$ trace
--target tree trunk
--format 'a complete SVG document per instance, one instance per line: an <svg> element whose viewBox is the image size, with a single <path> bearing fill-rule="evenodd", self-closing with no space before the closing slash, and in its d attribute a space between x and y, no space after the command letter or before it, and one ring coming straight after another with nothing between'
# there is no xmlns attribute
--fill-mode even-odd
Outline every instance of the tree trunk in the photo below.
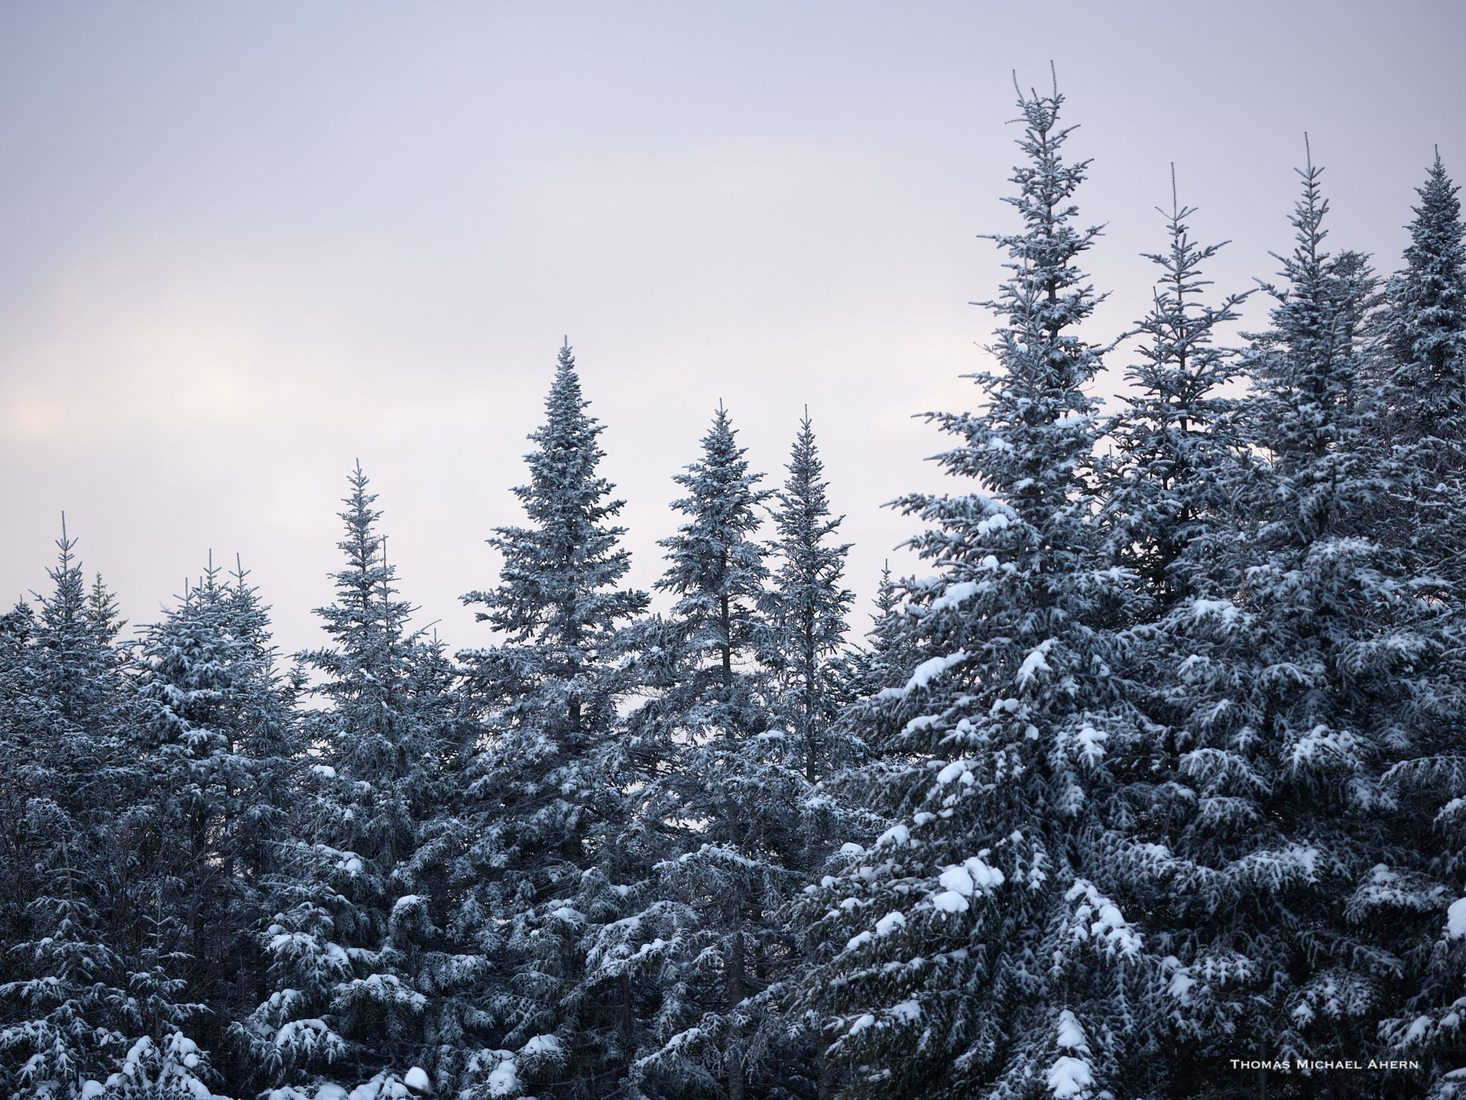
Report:
<svg viewBox="0 0 1466 1100"><path fill-rule="evenodd" d="M730 1010L735 1010L745 996L745 964L741 916L735 930L730 957L728 991ZM730 1038L728 1057L728 1100L745 1100L745 1084L742 1054L735 1028Z"/></svg>

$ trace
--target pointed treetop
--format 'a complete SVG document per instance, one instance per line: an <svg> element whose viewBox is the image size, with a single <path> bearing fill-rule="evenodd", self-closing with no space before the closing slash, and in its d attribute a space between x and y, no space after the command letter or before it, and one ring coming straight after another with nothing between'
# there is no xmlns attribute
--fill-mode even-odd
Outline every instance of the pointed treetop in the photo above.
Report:
<svg viewBox="0 0 1466 1100"><path fill-rule="evenodd" d="M529 521L527 526L498 526L487 541L502 554L499 586L463 595L464 603L487 605L476 617L503 632L513 644L530 643L543 647L525 666L551 682L573 677L615 633L615 624L639 612L645 599L640 593L621 590L619 583L629 568L629 553L619 544L625 529L612 523L625 504L614 496L614 486L596 470L604 454L597 440L604 426L588 412L591 404L582 393L567 335L544 403L545 419L527 438L537 446L524 457L530 474L528 482L512 488Z"/></svg>
<svg viewBox="0 0 1466 1100"><path fill-rule="evenodd" d="M1305 167L1294 170L1303 182L1303 193L1295 204L1294 213L1290 220L1297 232L1294 257L1307 267L1321 264L1329 255L1319 249L1328 232L1320 227L1329 210L1328 200L1321 195L1320 184L1323 168L1314 166L1311 156L1311 144L1305 131Z"/></svg>

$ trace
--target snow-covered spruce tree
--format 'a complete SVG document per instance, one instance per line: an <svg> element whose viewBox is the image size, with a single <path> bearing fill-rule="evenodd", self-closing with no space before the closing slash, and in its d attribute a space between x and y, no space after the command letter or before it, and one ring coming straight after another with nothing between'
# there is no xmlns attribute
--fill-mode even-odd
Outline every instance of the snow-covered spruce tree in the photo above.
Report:
<svg viewBox="0 0 1466 1100"><path fill-rule="evenodd" d="M821 779L816 794L831 800L830 817L838 837L875 837L891 823L885 813L867 802L874 771L880 768L879 754L893 746L880 742L882 718L890 698L882 693L905 684L919 659L914 658L903 595L915 583L895 580L888 563L883 563L864 647L854 651L848 659L849 675L845 690L849 700L834 722L848 749L841 767ZM816 888L806 884L791 920L805 927L823 912ZM906 766L900 750L895 749L893 767L899 770Z"/></svg>
<svg viewBox="0 0 1466 1100"><path fill-rule="evenodd" d="M768 673L756 660L771 627L761 613L768 574L763 545L756 539L767 491L759 490L726 411L720 406L702 440L703 454L675 479L689 494L672 505L688 519L665 541L667 568L657 586L677 598L643 664L652 674L652 697L630 717L638 746L666 761L643 798L642 815L663 830L664 851L644 925L655 928L664 989L654 1022L653 1044L633 1069L632 1094L639 1097L743 1100L748 1096L795 1097L808 1091L807 1068L769 991L799 961L797 946L783 925L782 911L803 866L809 784L804 775L804 746L799 734L771 727Z"/></svg>
<svg viewBox="0 0 1466 1100"><path fill-rule="evenodd" d="M1185 222L1195 212L1176 201L1173 175L1173 204L1166 217L1169 249L1147 256L1163 270L1151 310L1138 326L1140 360L1126 370L1132 389L1107 431L1118 452L1105 471L1103 511L1107 559L1125 565L1135 584L1116 663L1142 719L1143 738L1121 779L1125 821L1140 859L1131 861L1126 893L1147 916L1149 944L1171 974L1179 973L1162 1003L1171 1055L1157 1062L1168 1095L1197 1095L1217 1085L1217 1059L1236 1046L1238 1002L1231 956L1192 934L1199 896L1216 903L1229 869L1218 870L1213 838L1224 817L1230 830L1247 827L1251 790L1216 796L1196 775L1211 758L1196 751L1207 735L1204 727L1230 713L1228 701L1207 712L1197 708L1197 683L1216 671L1207 662L1214 648L1232 641L1236 610L1231 602L1249 566L1257 563L1254 515L1263 476L1244 425L1242 404L1216 392L1242 370L1236 352L1214 345L1217 326L1233 320L1244 295L1229 295L1216 305L1206 304L1201 268L1222 246L1197 246ZM1206 694L1217 703L1236 685L1222 678Z"/></svg>
<svg viewBox="0 0 1466 1100"><path fill-rule="evenodd" d="M25 716L29 694L28 660L32 638L37 625L33 608L22 599L8 612L0 616L0 952L7 952L10 946L28 937L26 907L36 893L32 839L25 825L25 803L29 796L24 786L21 769L29 756ZM0 1022L9 1020L0 1005ZM0 1075L0 1086L6 1079Z"/></svg>
<svg viewBox="0 0 1466 1100"><path fill-rule="evenodd" d="M1153 621L1190 596L1234 591L1240 578L1231 548L1248 483L1247 442L1239 422L1238 402L1218 392L1242 370L1235 350L1214 345L1217 327L1236 320L1245 294L1231 294L1212 306L1201 301L1210 282L1202 277L1202 267L1223 245L1200 246L1192 239L1186 222L1196 211L1176 200L1173 168L1171 211L1160 211L1167 222L1168 250L1145 256L1161 268L1152 307L1133 332L1145 340L1125 375L1132 389L1121 397L1125 408L1108 423L1106 434L1116 453L1105 469L1103 514L1109 557L1132 573L1145 604L1131 613Z"/></svg>
<svg viewBox="0 0 1466 1100"><path fill-rule="evenodd" d="M1437 156L1419 193L1404 269L1389 281L1378 328L1382 337L1378 360L1384 376L1384 440L1407 486L1390 508L1420 568L1440 575L1451 583L1434 601L1435 627L1442 638L1454 692L1436 692L1416 752L1387 776L1403 807L1413 812L1413 833L1431 855L1426 869L1439 888L1412 928L1414 947L1406 952L1408 1000L1381 1028L1395 1055L1425 1059L1434 1083L1432 1096L1466 1097L1466 1083L1447 1075L1466 1064L1466 1039L1461 1023L1466 1004L1466 904L1459 900L1466 882L1466 758L1459 739L1466 673L1462 659L1466 575L1460 553L1466 531L1460 502L1466 479L1466 251L1457 192Z"/></svg>
<svg viewBox="0 0 1466 1100"><path fill-rule="evenodd" d="M770 627L761 657L773 672L778 722L802 740L806 778L813 784L850 755L836 741L833 719L845 703L847 613L854 597L842 584L849 544L833 543L843 518L830 515L828 488L811 423L806 411L791 451L785 484L777 494L772 518L778 535L771 546L778 560L765 603Z"/></svg>
<svg viewBox="0 0 1466 1100"><path fill-rule="evenodd" d="M134 1042L127 1050L118 1069L88 1095L83 1100L229 1100L211 1093L209 1083L215 1076L206 1053L179 1031L174 1030L160 1043L145 1035Z"/></svg>
<svg viewBox="0 0 1466 1100"><path fill-rule="evenodd" d="M1369 449L1370 412L1360 393L1364 369L1359 333L1372 282L1362 256L1325 252L1319 171L1309 162L1294 215L1295 249L1281 261L1283 282L1273 287L1272 326L1245 357L1253 391L1248 408L1252 443L1270 458L1248 503L1260 522L1236 590L1228 600L1205 593L1175 609L1166 626L1176 663L1171 698L1179 711L1174 732L1180 775L1160 789L1155 811L1175 873L1164 929L1155 938L1170 976L1170 1017L1188 1056L1173 1064L1176 1088L1195 1096L1225 1095L1227 1086L1206 1068L1242 1048L1280 1059L1336 1057L1339 1050L1376 1051L1378 1021L1399 995L1401 933L1431 901L1431 887L1418 873L1419 855L1380 776L1417 741L1434 679L1431 639L1419 629L1417 586L1400 557L1381 545L1379 503L1389 485ZM1309 1095L1320 1084L1295 1077L1272 1080L1273 1096ZM1270 1087L1264 1070L1257 1084L1260 1093ZM1419 1082L1395 1084L1410 1095Z"/></svg>
<svg viewBox="0 0 1466 1100"><path fill-rule="evenodd" d="M306 735L320 755L300 779L302 842L276 885L275 914L264 934L273 991L238 1029L268 1083L284 1098L312 1095L322 1081L361 1082L367 1094L392 1095L392 1090L440 1071L441 1046L454 1046L462 1013L451 1012L456 985L473 966L450 948L440 928L447 901L428 897L418 888L426 867L419 857L424 822L437 812L442 761L441 725L421 714L410 690L418 640L404 631L411 608L397 596L395 568L388 563L368 480L358 464L350 477L343 518L345 566L335 574L337 601L318 611L332 644L302 656L322 679L316 689L329 703L307 723ZM450 1013L454 1033L441 1045L434 1030L440 1012Z"/></svg>
<svg viewBox="0 0 1466 1100"><path fill-rule="evenodd" d="M629 974L617 971L617 952L611 951L609 968L596 965L602 938L621 936L629 886L645 876L626 840L628 762L615 706L625 687L621 673L620 629L646 608L647 596L623 585L630 560L614 520L624 505L599 473L602 425L588 413L569 343L561 349L541 428L530 434L529 483L515 488L529 525L498 528L490 542L504 557L498 588L464 597L502 638L501 645L464 654L474 703L487 712L486 743L471 764L466 817L473 840L462 865L472 884L470 903L489 930L482 936L493 966L488 1005L501 1048L480 1052L465 1083L473 1096L599 1097L609 1094L634 1055L636 1005Z"/></svg>
<svg viewBox="0 0 1466 1100"><path fill-rule="evenodd" d="M888 561L882 567L864 645L850 657L851 673L847 691L852 703L858 703L876 695L880 690L904 683L911 665L901 651L902 621L900 588L892 574Z"/></svg>
<svg viewBox="0 0 1466 1100"><path fill-rule="evenodd" d="M861 759L863 747L838 720L848 701L853 670L845 637L853 593L842 585L849 545L834 542L844 517L831 516L824 470L807 409L791 450L785 483L776 496L772 517L777 535L770 547L777 564L764 602L769 628L760 656L771 674L772 721L799 740L803 752L805 780L814 785ZM826 859L834 837L847 833L852 812L829 791L817 787L803 808L805 874L812 874ZM800 1060L814 1062L817 1082L829 1079L821 1058L822 1042L817 1019L803 1017L807 1052ZM783 983L768 986L769 1001L786 1012L797 1008L796 983L802 967L790 967ZM802 916L793 908L777 917L797 938L803 927ZM807 958L818 945L803 944Z"/></svg>
<svg viewBox="0 0 1466 1100"><path fill-rule="evenodd" d="M6 1096L74 1100L118 1068L142 1025L138 1002L129 988L129 960L114 942L122 882L130 863L125 815L116 813L132 804L142 777L121 746L129 718L115 638L119 626L111 598L99 583L89 593L64 525L50 593L38 598L38 613L17 623L5 689L9 699L2 718L5 804L17 814L4 827L18 878L6 887L26 891L5 906L17 926L9 930L0 983L0 1085Z"/></svg>
<svg viewBox="0 0 1466 1100"><path fill-rule="evenodd" d="M1382 503L1402 521L1397 528L1425 567L1460 584L1466 577L1459 553L1466 527L1459 501L1466 470L1466 250L1457 191L1437 154L1419 194L1403 268L1388 281L1382 307L1375 319L1376 338L1375 373L1381 387L1378 433L1403 484L1396 489L1397 500Z"/></svg>
<svg viewBox="0 0 1466 1100"><path fill-rule="evenodd" d="M300 752L288 694L275 670L267 614L241 565L229 579L212 562L163 621L147 628L137 655L139 706L134 742L148 782L131 816L137 856L128 891L137 942L146 959L148 1050L163 1077L173 1076L168 1060L175 1048L200 1057L193 1044L220 1056L229 1025L257 1005L265 984L265 959L258 942L269 878L277 871L277 850L286 837L287 794L294 756ZM186 1020L185 1039L171 1037Z"/></svg>
<svg viewBox="0 0 1466 1100"><path fill-rule="evenodd" d="M992 348L998 369L978 376L987 411L928 415L960 443L938 458L949 474L978 480L981 487L957 496L909 496L900 504L932 525L911 543L938 571L936 578L908 585L904 641L916 663L902 684L875 697L875 759L868 771L865 800L895 823L867 849L852 849L815 893L831 955L807 978L811 1002L835 1016L832 1051L846 1067L849 1096L1067 1098L1145 1094L1157 1059L1139 1057L1154 1027L1157 967L1124 895L1138 857L1122 831L1128 823L1116 773L1135 748L1136 728L1111 678L1108 628L1124 598L1124 571L1102 567L1090 474L1097 415L1086 389L1100 365L1099 352L1075 333L1096 300L1075 262L1099 231L1076 226L1075 194L1087 163L1066 163L1061 153L1070 131L1059 126L1060 94L1019 96L1026 162L1014 172L1022 231L997 237L1011 275L989 307L1003 319Z"/></svg>

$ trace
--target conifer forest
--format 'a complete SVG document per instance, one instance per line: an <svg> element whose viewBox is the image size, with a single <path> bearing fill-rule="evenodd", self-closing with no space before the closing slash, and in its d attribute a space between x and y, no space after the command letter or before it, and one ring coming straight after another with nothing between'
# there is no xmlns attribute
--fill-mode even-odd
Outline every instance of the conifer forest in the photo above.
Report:
<svg viewBox="0 0 1466 1100"><path fill-rule="evenodd" d="M112 588L83 565L87 531L61 528L47 587L0 617L0 1096L33 1100L599 1100L1098 1100L1466 1097L1466 244L1457 189L1441 156L1423 150L1404 256L1374 259L1328 241L1330 177L1300 147L1295 206L1277 212L1276 263L1253 288L1214 289L1183 186L1153 223L1153 303L1119 348L1086 326L1104 294L1084 272L1105 212L1086 203L1090 162L1070 154L1070 104L1049 88L1018 91L1015 137L1004 224L985 226L1007 272L969 313L988 352L965 405L925 414L949 491L899 498L920 575L883 575L874 607L852 596L845 539L817 433L860 429L804 414L780 467L760 469L739 440L738 408L719 405L673 484L654 591L633 588L617 489L604 474L596 380L557 339L545 349L542 410L521 469L488 479L514 489L522 521L485 532L503 568L461 584L482 630L450 643L414 618L413 584L385 551L394 513L362 465L343 455L337 567L314 649L282 653L247 561L207 559L158 621L124 629ZM1266 328L1240 335L1233 325L1248 294ZM1095 397L1102 375L1123 386L1118 402Z"/></svg>

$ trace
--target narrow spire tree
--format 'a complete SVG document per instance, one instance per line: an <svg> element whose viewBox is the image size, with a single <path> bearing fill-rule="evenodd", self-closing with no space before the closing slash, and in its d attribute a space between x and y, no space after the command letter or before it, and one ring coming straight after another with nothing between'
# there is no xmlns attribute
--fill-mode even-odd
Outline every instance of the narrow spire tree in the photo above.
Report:
<svg viewBox="0 0 1466 1100"><path fill-rule="evenodd" d="M655 900L640 919L658 930L664 990L654 1023L653 1045L633 1070L633 1095L653 1097L714 1097L738 1100L765 1094L773 1074L794 1064L792 1037L770 990L789 974L799 957L782 925L783 906L800 878L806 829L801 817L808 793L802 740L772 725L769 675L757 658L769 641L766 550L757 537L768 492L756 488L762 476L751 472L727 412L720 406L702 440L702 456L675 479L689 494L672 505L688 519L665 541L667 568L657 586L677 598L644 662L652 674L651 698L630 717L634 736L666 763L642 800L642 815L663 831L664 853L653 888Z"/></svg>
<svg viewBox="0 0 1466 1100"><path fill-rule="evenodd" d="M863 708L866 702L884 688L897 686L904 682L910 665L901 652L902 636L901 591L888 562L883 563L874 601L874 611L870 616L870 625L865 635L865 645L854 654L851 661L853 669L849 691L852 703L856 708Z"/></svg>
<svg viewBox="0 0 1466 1100"><path fill-rule="evenodd" d="M778 536L773 546L780 560L767 601L772 630L769 644L765 646L765 662L776 671L781 710L787 714L786 721L803 742L806 778L812 783L828 773L833 761L843 756L831 742L833 720L843 704L843 669L839 658L845 646L846 618L854 594L841 585L849 544L831 544L844 517L831 517L824 471L807 410L793 445L784 486L778 494L773 517Z"/></svg>
<svg viewBox="0 0 1466 1100"><path fill-rule="evenodd" d="M277 912L265 935L275 990L240 1028L268 1084L302 1090L339 1077L365 1079L381 1090L398 1087L407 1075L436 1071L440 1051L431 1027L439 1004L430 1005L425 989L443 979L434 969L441 902L418 891L422 823L436 811L431 774L440 766L436 727L416 713L409 687L416 639L404 631L412 608L397 595L395 568L388 563L368 478L358 464L351 474L343 513L345 566L335 574L336 602L317 610L332 644L302 656L323 678L316 689L330 704L313 717L306 734L322 754L303 776L301 832L293 874L282 876Z"/></svg>
<svg viewBox="0 0 1466 1100"><path fill-rule="evenodd" d="M1430 625L1444 652L1451 680L1422 699L1424 735L1415 743L1416 751L1387 773L1388 786L1406 812L1406 836L1426 838L1424 871L1433 887L1412 886L1413 911L1394 923L1409 947L1404 951L1406 999L1381 1026L1394 1056L1424 1059L1441 1098L1460 1094L1445 1075L1460 1066L1466 1051L1462 1022L1466 1001L1466 903L1460 900L1466 878L1466 760L1458 734L1466 708L1466 675L1459 638L1466 613L1466 572L1460 555L1466 532L1461 503L1466 487L1466 247L1457 192L1437 155L1419 192L1404 268L1389 281L1381 320L1379 356L1385 375L1383 440L1406 488L1391 503L1397 538L1420 567L1446 583L1429 587Z"/></svg>
<svg viewBox="0 0 1466 1100"><path fill-rule="evenodd" d="M498 588L463 597L504 639L498 646L465 654L474 700L488 711L487 745L470 766L473 845L466 858L476 881L471 903L496 930L487 937L498 976L489 1005L504 1051L483 1052L473 1064L485 1074L541 1097L593 1097L607 1078L625 1074L630 1057L624 1026L634 1011L628 985L587 965L599 938L623 916L631 866L619 843L626 823L627 762L615 706L627 687L619 671L621 626L646 609L647 595L623 586L631 557L619 543L626 530L613 522L624 506L599 470L602 426L588 411L569 343L561 348L541 427L530 435L529 482L515 489L529 525L498 528L490 542L504 557Z"/></svg>
<svg viewBox="0 0 1466 1100"><path fill-rule="evenodd" d="M1380 328L1390 388L1391 439L1410 445L1428 439L1444 424L1459 430L1459 420L1466 411L1466 249L1457 187L1450 181L1438 152L1418 193L1419 199L1410 228L1411 242L1404 252L1405 267L1389 281Z"/></svg>
<svg viewBox="0 0 1466 1100"><path fill-rule="evenodd" d="M1125 369L1133 391L1123 397L1126 407L1108 427L1118 453L1106 474L1104 516L1111 558L1133 572L1153 616L1159 616L1180 601L1212 586L1197 572L1226 567L1230 555L1217 543L1229 541L1245 478L1245 438L1238 422L1238 403L1217 392L1241 371L1236 352L1214 344L1217 327L1236 320L1246 293L1229 295L1214 307L1200 301L1209 284L1200 270L1224 245L1200 246L1193 241L1186 221L1197 211L1178 202L1172 168L1172 210L1161 212L1166 221L1169 249L1145 256L1162 269L1152 308L1134 332L1147 340L1139 349L1140 360ZM1223 581L1235 587L1239 575L1234 571Z"/></svg>
<svg viewBox="0 0 1466 1100"><path fill-rule="evenodd" d="M0 1082L9 1094L27 1098L78 1097L120 1068L129 1048L144 1032L143 1010L129 980L134 961L116 933L129 855L115 812L133 806L144 778L123 746L130 715L114 638L118 625L110 597L99 584L89 593L64 518L50 593L38 598L38 613L23 625L21 665L9 674L10 703L3 714L4 751L6 802L20 811L7 830L27 859L20 884L29 890L21 905L7 908L20 920L4 955L6 980L0 983Z"/></svg>

